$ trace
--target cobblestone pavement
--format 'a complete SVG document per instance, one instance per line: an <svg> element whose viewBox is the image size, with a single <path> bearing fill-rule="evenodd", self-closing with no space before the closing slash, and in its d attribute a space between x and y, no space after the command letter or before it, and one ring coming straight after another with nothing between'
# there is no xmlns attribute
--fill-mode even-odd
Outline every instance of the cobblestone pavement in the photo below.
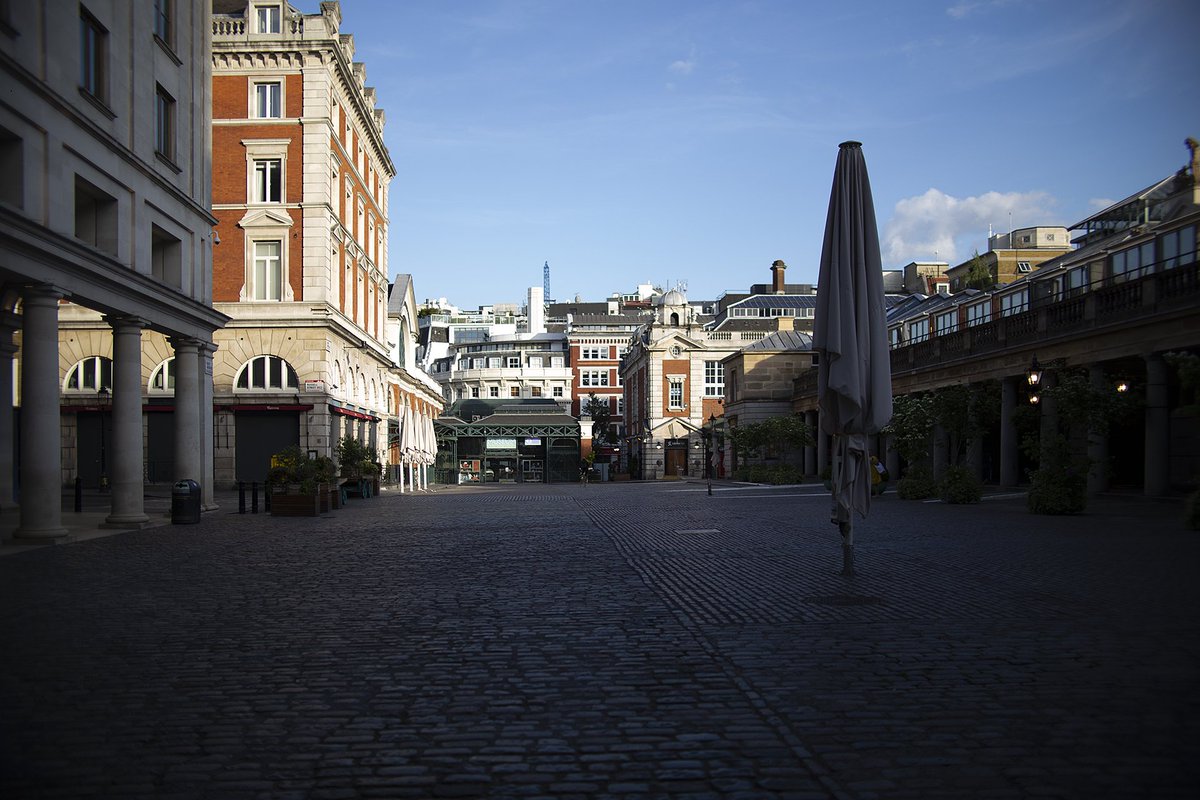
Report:
<svg viewBox="0 0 1200 800"><path fill-rule="evenodd" d="M1084 517L1059 519L1029 516L1018 496L965 507L881 499L858 527L858 578L839 578L841 552L824 493L813 487L762 488L674 483L448 489L420 496L384 495L313 520L213 512L198 525L169 526L12 554L0 559L0 797L159 798L543 797L548 798L849 798L1192 797L1200 783L1199 538L1182 530L1179 505L1101 498Z"/></svg>

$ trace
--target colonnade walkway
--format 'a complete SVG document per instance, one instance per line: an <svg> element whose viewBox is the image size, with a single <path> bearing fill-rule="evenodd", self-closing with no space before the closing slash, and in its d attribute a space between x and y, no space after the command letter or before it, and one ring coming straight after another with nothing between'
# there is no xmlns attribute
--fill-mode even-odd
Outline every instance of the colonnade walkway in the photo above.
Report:
<svg viewBox="0 0 1200 800"><path fill-rule="evenodd" d="M1191 797L1200 780L1200 536L1182 529L1180 502L1096 497L1086 515L1064 518L1030 516L1020 495L993 496L973 507L879 499L857 529L857 578L841 578L841 543L828 518L828 494L813 486L773 488L681 482L443 488L424 495L383 494L315 519L241 515L227 505L193 525L170 525L10 554L0 559L0 789L2 797L241 798L439 797L676 798Z"/></svg>

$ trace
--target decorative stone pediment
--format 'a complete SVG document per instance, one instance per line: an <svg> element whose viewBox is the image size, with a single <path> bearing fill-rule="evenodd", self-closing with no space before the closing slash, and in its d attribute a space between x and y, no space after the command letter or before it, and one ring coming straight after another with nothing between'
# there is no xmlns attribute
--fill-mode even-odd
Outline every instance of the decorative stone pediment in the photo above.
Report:
<svg viewBox="0 0 1200 800"><path fill-rule="evenodd" d="M281 210L273 209L255 209L247 212L238 222L238 226L244 229L257 228L263 228L292 227L294 223L290 215Z"/></svg>

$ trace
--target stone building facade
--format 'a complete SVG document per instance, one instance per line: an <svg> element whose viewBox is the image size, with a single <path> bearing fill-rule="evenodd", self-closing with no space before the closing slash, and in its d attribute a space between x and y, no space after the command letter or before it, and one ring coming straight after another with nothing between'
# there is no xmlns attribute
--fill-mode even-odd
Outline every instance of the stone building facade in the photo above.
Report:
<svg viewBox="0 0 1200 800"><path fill-rule="evenodd" d="M321 2L319 14L305 15L280 0L214 0L212 17L213 207L220 243L213 252L213 302L231 321L215 340L218 348L213 369L216 443L215 468L217 482L263 480L272 454L291 444L318 454L332 454L340 437L354 436L383 454L387 450L387 419L398 411L387 330L387 271L388 188L396 172L383 140L384 116L362 63L354 62L354 37L340 31L341 14L338 2Z"/></svg>
<svg viewBox="0 0 1200 800"><path fill-rule="evenodd" d="M60 508L62 485L79 480L109 489L111 526L136 527L144 523L143 485L154 466L163 480L192 479L199 483L205 506L212 498L211 359L214 335L227 319L212 308L212 217L210 213L210 16L202 4L93 0L72 4L32 0L0 4L0 74L5 88L0 117L0 507L20 503L17 538L41 540L65 537ZM12 359L18 362L18 381L13 382Z"/></svg>

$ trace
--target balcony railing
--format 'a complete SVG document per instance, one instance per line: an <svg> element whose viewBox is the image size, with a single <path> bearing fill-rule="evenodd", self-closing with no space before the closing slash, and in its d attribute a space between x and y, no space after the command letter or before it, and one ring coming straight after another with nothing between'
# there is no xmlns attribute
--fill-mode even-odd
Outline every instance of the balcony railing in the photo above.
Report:
<svg viewBox="0 0 1200 800"><path fill-rule="evenodd" d="M1083 294L1046 304L1031 310L890 350L893 373L921 369L1010 347L1024 346L1045 338L1067 338L1082 336L1095 331L1127 325L1132 320L1143 320L1189 307L1200 310L1200 265L1193 261L1165 272L1152 274L1115 285L1099 287Z"/></svg>

